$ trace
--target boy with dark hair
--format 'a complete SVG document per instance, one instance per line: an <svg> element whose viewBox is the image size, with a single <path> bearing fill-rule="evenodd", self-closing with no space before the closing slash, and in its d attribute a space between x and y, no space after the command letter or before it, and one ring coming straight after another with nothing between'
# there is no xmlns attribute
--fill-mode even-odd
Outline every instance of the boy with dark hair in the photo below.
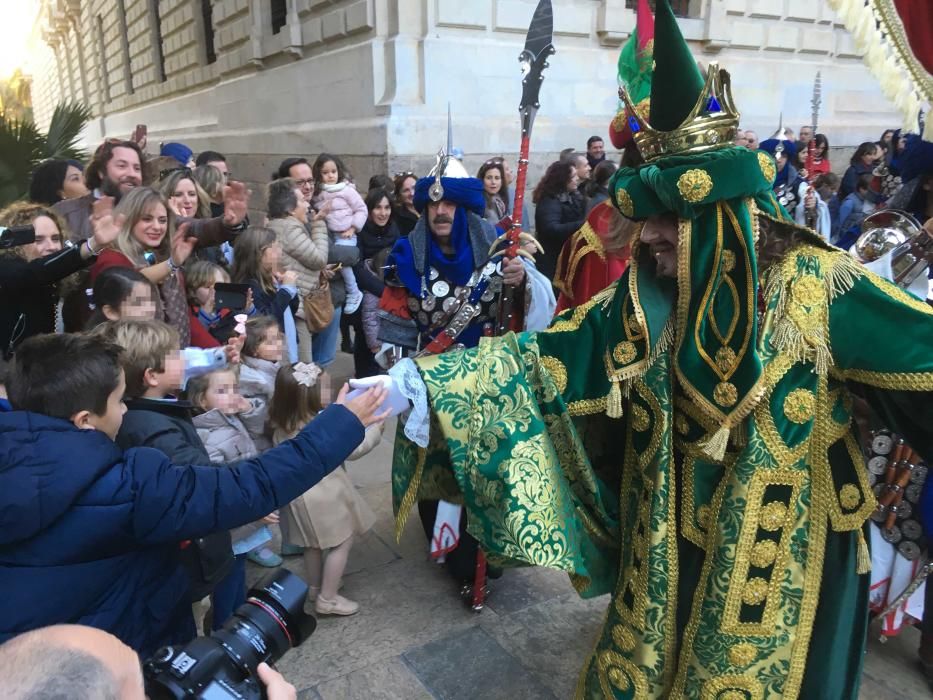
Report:
<svg viewBox="0 0 933 700"><path fill-rule="evenodd" d="M346 390L294 439L257 458L223 468L176 464L158 450L139 448L122 451L113 441L123 424L125 380L119 346L95 336L43 335L28 339L18 350L8 389L14 411L0 414L0 564L4 573L0 606L0 642L25 631L61 622L91 625L112 633L146 657L163 644L184 642L195 634L188 596L188 580L177 556L177 542L249 523L293 500L339 466L363 439L364 427L385 417L375 412L386 396L382 388L346 401Z"/></svg>

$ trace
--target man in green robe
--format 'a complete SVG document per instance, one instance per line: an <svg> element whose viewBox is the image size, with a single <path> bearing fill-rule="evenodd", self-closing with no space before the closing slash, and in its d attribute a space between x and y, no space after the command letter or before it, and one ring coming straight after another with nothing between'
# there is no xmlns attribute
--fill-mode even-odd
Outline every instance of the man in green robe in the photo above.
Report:
<svg viewBox="0 0 933 700"><path fill-rule="evenodd" d="M583 306L563 312L547 331L487 339L476 349L402 363L391 371L398 387L416 404L403 433L421 440L422 448L398 433L392 486L399 528L418 499L443 498L465 504L469 530L496 564L551 566L566 571L582 596L612 593L604 625L578 683L578 698L856 699L866 634L870 556L862 529L876 506L852 417L852 393L862 395L923 455L933 457L929 392L933 389L933 308L869 272L809 230L797 227L770 192L776 167L770 155L732 146L738 119L726 72L711 64L705 80L688 50L666 0L657 2L654 78L648 119L631 110L631 126L643 165L619 170L612 182L613 202L624 216L644 222L626 276Z"/></svg>

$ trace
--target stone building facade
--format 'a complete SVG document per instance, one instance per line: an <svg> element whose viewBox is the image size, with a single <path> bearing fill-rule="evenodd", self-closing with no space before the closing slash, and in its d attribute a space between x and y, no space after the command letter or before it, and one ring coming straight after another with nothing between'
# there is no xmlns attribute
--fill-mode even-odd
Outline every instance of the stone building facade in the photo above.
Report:
<svg viewBox="0 0 933 700"><path fill-rule="evenodd" d="M264 182L281 158L292 154L313 155L325 150L343 155L360 181L377 172L424 171L444 141L448 102L454 117L455 144L465 150L470 171L491 155L516 153L520 88L517 60L536 0L43 0L39 28L45 43L34 65L33 96L37 121L43 125L59 101L78 98L91 106L95 116L86 136L90 145L104 136L128 136L139 122L149 125L150 144L179 139L197 151L209 147L227 154L236 175L256 184ZM718 61L730 70L743 125L766 136L775 130L779 113L794 130L810 121L810 98L815 72L822 72L823 96L820 124L834 146L852 147L900 121L855 53L851 39L825 3L812 0L681 0L682 28L699 62ZM616 107L616 64L619 47L634 28L633 0L553 0L556 53L546 74L534 143L536 170L565 146L583 147L590 134L604 134Z"/></svg>

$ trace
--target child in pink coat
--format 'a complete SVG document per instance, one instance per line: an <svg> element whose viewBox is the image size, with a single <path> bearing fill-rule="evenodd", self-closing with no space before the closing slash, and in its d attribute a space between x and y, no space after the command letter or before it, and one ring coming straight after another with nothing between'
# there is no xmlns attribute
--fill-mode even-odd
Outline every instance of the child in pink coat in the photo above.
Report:
<svg viewBox="0 0 933 700"><path fill-rule="evenodd" d="M357 233L363 229L368 217L368 210L355 185L348 181L345 168L339 158L326 153L320 155L315 162L312 171L315 182L315 195L313 203L316 210L326 212L325 220L329 231L334 238L337 246L357 246ZM352 314L358 309L363 297L351 269L343 268L341 272L346 288L345 314Z"/></svg>

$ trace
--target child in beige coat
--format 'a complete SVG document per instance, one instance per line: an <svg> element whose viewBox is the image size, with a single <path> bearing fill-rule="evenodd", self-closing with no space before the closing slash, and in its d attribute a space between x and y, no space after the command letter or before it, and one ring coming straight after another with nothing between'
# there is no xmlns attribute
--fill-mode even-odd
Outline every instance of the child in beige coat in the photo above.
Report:
<svg viewBox="0 0 933 700"><path fill-rule="evenodd" d="M375 520L373 513L357 492L344 467L340 467L283 509L282 516L288 523L292 543L302 547L310 599L315 601L315 609L318 614L352 615L358 612L359 604L342 596L338 592L354 537L370 530ZM269 421L274 431L273 440L276 445L294 436L322 409L321 370L316 364L300 362L282 367L277 374L273 398L269 408ZM382 437L382 424L368 427L363 442L350 456L350 460L358 459L373 449Z"/></svg>

